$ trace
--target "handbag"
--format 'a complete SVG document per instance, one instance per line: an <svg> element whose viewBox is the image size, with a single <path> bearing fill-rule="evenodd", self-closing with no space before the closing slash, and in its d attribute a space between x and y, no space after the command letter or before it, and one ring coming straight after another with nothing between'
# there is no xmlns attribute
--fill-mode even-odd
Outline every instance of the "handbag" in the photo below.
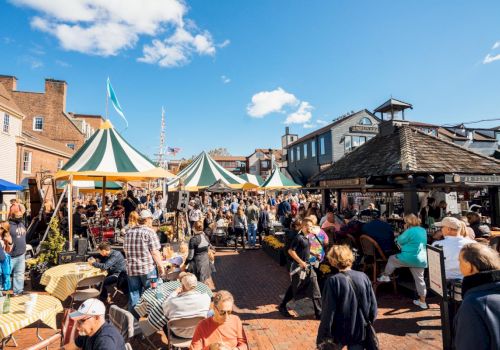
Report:
<svg viewBox="0 0 500 350"><path fill-rule="evenodd" d="M358 307L361 311L361 315L362 315L365 326L365 338L363 342L366 349L369 350L379 350L380 346L378 338L375 330L372 323L362 307L359 302L358 293L358 289L350 276L344 272L342 272L346 278L353 289L355 297L358 303Z"/></svg>

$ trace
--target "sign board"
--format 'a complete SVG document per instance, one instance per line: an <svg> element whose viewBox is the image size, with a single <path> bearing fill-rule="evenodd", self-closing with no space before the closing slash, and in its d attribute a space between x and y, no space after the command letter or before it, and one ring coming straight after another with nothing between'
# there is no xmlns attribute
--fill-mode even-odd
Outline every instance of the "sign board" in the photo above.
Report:
<svg viewBox="0 0 500 350"><path fill-rule="evenodd" d="M464 183L469 183L473 184L474 183L485 184L500 185L500 175L445 175L445 183L455 183L459 182Z"/></svg>
<svg viewBox="0 0 500 350"><path fill-rule="evenodd" d="M377 127L379 126L373 126L359 125L355 125L350 127L350 132L363 132L374 133L378 133L379 128Z"/></svg>
<svg viewBox="0 0 500 350"><path fill-rule="evenodd" d="M429 288L433 291L439 295L444 298L446 295L446 283L444 267L444 257L442 249L428 245L427 246L427 254L429 274Z"/></svg>
<svg viewBox="0 0 500 350"><path fill-rule="evenodd" d="M354 178L352 179L344 179L330 180L326 180L320 181L320 186L332 187L353 186L358 186L365 185L366 183L366 179L362 178Z"/></svg>
<svg viewBox="0 0 500 350"><path fill-rule="evenodd" d="M187 191L179 191L179 197L177 207L178 210L183 211L187 211L189 202L189 192Z"/></svg>

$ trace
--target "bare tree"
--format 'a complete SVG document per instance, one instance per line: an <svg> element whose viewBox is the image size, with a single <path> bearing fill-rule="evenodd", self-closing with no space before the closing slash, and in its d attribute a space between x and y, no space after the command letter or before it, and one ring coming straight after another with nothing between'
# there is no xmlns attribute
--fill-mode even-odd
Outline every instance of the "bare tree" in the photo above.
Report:
<svg viewBox="0 0 500 350"><path fill-rule="evenodd" d="M230 156L230 155L229 151L225 148L216 148L209 151L208 150L208 154L212 157L217 156Z"/></svg>

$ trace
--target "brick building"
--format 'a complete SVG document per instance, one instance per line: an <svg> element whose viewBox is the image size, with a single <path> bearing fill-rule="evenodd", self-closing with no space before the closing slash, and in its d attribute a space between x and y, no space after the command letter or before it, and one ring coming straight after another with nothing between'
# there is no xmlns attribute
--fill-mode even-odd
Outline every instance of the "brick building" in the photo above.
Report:
<svg viewBox="0 0 500 350"><path fill-rule="evenodd" d="M246 173L247 170L246 165L246 157L242 156L214 156L211 158L227 170L231 172L236 175L240 175Z"/></svg>
<svg viewBox="0 0 500 350"><path fill-rule="evenodd" d="M52 174L61 169L64 164L74 153L94 132L103 120L102 116L68 113L66 111L67 82L61 80L45 79L45 87L44 92L17 91L17 77L0 74L0 84L4 90L3 94L8 96L19 109L23 116L22 123L22 129L16 139L16 153L2 156L3 164L12 164L16 170L15 182L26 185L28 178L40 179L40 174Z"/></svg>

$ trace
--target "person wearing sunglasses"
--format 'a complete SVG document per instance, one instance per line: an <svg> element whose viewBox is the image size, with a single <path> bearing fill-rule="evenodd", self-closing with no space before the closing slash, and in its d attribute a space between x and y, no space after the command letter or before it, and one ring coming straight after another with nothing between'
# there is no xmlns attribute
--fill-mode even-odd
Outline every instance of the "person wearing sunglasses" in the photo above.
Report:
<svg viewBox="0 0 500 350"><path fill-rule="evenodd" d="M109 350L114 349L121 350L125 350L125 344L123 338L116 327L105 321L105 306L99 299L91 298L82 303L78 310L68 316L75 321L75 325L78 335L73 343L64 346L64 350L71 350L80 349L87 350Z"/></svg>
<svg viewBox="0 0 500 350"><path fill-rule="evenodd" d="M247 338L244 332L242 323L239 317L232 314L234 303L234 299L231 293L225 290L221 290L213 295L214 314L213 316L201 321L197 326L192 339L190 350L207 350L212 348L227 350L248 350Z"/></svg>

